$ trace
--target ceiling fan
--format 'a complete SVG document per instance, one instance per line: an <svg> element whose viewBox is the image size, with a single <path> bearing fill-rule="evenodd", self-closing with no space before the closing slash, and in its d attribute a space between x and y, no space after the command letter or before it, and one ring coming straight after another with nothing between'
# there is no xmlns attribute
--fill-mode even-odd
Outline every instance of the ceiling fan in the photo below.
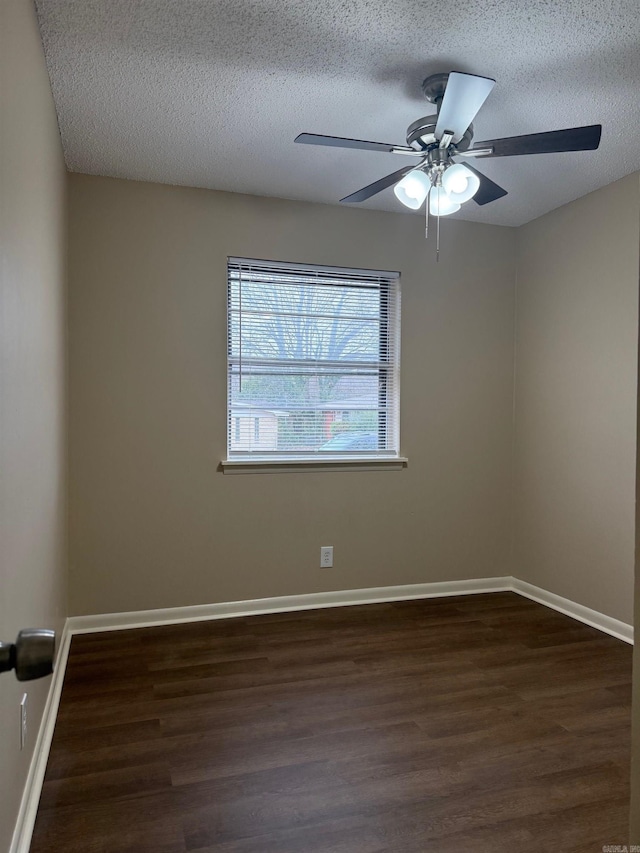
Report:
<svg viewBox="0 0 640 853"><path fill-rule="evenodd" d="M408 156L418 160L339 200L344 203L360 203L395 184L394 191L398 199L409 208L418 210L429 196L426 213L438 217L453 213L460 209L461 204L473 198L477 204L484 205L507 195L507 191L469 164L470 159L590 150L598 149L601 136L601 124L482 141L473 145L473 121L496 83L492 78L454 71L429 76L423 81L422 90L427 100L436 106L436 114L417 119L407 129L406 146L306 133L297 136L295 142L299 143L382 152Z"/></svg>

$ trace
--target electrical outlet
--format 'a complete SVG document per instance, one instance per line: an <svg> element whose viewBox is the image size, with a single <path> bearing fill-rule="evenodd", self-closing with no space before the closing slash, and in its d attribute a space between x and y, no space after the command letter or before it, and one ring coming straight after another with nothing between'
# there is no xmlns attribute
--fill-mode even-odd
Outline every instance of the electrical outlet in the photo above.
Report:
<svg viewBox="0 0 640 853"><path fill-rule="evenodd" d="M27 695L25 692L20 703L20 749L22 750L25 745L27 734Z"/></svg>
<svg viewBox="0 0 640 853"><path fill-rule="evenodd" d="M333 546L321 546L321 551L320 568L328 568L333 567Z"/></svg>

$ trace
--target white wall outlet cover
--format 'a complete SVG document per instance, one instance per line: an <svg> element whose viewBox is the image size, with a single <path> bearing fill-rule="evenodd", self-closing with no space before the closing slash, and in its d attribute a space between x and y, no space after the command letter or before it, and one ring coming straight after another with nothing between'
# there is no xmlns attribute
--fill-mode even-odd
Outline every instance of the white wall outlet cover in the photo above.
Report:
<svg viewBox="0 0 640 853"><path fill-rule="evenodd" d="M320 566L324 568L333 567L333 546L321 546L321 557Z"/></svg>

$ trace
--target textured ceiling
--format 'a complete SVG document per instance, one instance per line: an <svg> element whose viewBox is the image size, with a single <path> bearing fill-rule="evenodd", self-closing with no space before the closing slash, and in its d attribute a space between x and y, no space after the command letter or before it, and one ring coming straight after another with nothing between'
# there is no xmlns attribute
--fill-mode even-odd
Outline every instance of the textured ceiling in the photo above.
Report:
<svg viewBox="0 0 640 853"><path fill-rule="evenodd" d="M506 225L520 224L640 168L640 10L635 0L360 0L36 0L67 164L71 171L330 203L407 163L403 158L386 154L295 145L292 140L302 131L404 144L407 125L434 110L421 95L421 81L427 74L454 69L494 77L498 82L474 124L476 140L596 123L604 125L599 151L477 161L478 167L508 190L509 195L483 208L469 201L456 217ZM403 209L389 189L363 206L396 211Z"/></svg>

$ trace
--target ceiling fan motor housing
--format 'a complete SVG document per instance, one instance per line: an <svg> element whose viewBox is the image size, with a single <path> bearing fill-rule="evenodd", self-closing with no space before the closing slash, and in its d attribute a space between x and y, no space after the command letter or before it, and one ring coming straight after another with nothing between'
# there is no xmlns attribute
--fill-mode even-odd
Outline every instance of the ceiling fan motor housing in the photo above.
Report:
<svg viewBox="0 0 640 853"><path fill-rule="evenodd" d="M438 118L437 114L428 116L421 117L408 126L406 139L408 145L418 150L427 150L432 147L439 145L435 135L435 130ZM470 147L473 137L473 126L471 123L465 133L455 147L458 151L465 151Z"/></svg>

